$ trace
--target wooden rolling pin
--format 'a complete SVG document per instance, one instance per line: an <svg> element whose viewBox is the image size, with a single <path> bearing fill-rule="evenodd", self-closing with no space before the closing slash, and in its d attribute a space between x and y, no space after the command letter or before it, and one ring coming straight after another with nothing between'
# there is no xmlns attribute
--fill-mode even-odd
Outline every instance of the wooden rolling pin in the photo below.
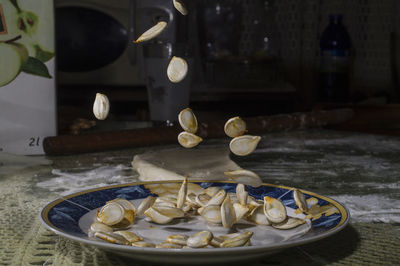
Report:
<svg viewBox="0 0 400 266"><path fill-rule="evenodd" d="M107 150L165 144L173 143L177 143L177 136L182 130L179 124L171 127L156 127L117 131L97 133L82 135L64 135L45 138L43 144L44 150L47 155L63 155L68 154L94 152ZM319 111L304 113L285 114L279 115L251 117L245 118L249 134L256 135L264 134L269 132L284 131L306 128L313 128L342 123L352 118L354 114L352 109L335 109L337 110ZM224 125L226 121L215 121L206 123L200 123L197 134L205 139L227 137L224 132Z"/></svg>

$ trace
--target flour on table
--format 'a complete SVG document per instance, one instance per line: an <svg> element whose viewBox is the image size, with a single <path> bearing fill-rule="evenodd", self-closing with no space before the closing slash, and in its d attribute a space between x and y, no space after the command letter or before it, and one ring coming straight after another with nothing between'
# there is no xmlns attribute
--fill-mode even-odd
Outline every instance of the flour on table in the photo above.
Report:
<svg viewBox="0 0 400 266"><path fill-rule="evenodd" d="M106 165L91 169L79 172L80 173L63 171L54 168L51 173L56 176L46 181L40 182L36 184L38 187L47 189L53 192L57 192L63 196L80 191L89 189L111 185L135 182L137 179L129 166L120 164L118 165ZM131 174L127 176L126 171Z"/></svg>
<svg viewBox="0 0 400 266"><path fill-rule="evenodd" d="M387 197L380 195L366 195L362 196L348 195L337 195L333 196L330 196L334 199L345 205L349 209L352 222L371 222L394 223L400 223L400 200L391 199Z"/></svg>

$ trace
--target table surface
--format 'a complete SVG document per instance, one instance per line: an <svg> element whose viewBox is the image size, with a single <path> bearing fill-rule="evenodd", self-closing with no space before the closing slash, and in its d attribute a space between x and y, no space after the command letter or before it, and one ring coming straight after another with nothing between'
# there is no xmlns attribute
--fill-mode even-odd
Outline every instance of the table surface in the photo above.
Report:
<svg viewBox="0 0 400 266"><path fill-rule="evenodd" d="M345 204L350 210L352 218L350 224L342 231L331 237L310 244L288 249L280 253L251 262L251 265L324 265L328 264L349 265L359 264L366 265L382 264L387 265L397 265L400 260L400 155L400 138L383 136L323 130L307 130L264 135L256 151L249 156L234 160L242 167L257 172L266 183L278 184L305 189L322 195L329 196ZM138 174L129 166L133 156L147 151L175 147L179 148L177 145L158 146L97 153L52 157L29 157L0 154L0 265L148 265L142 262L137 262L62 238L45 229L39 220L39 212L45 204L63 195L93 187L137 181ZM230 142L227 138L218 140L207 140L201 145L226 146Z"/></svg>

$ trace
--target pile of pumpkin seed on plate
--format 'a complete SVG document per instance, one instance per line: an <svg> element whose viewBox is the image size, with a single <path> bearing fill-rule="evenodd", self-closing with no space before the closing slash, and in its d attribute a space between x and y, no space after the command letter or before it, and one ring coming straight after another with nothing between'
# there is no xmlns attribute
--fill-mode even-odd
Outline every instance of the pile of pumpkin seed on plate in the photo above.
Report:
<svg viewBox="0 0 400 266"><path fill-rule="evenodd" d="M148 222L163 225L173 223L176 228L178 222L185 222L182 218L198 216L206 222L215 226L219 225L230 230L241 218L256 225L271 226L277 229L291 229L305 223L305 220L288 216L285 207L279 199L265 196L263 200L258 200L248 195L244 184L237 184L235 193L227 192L220 187L212 186L200 191L188 193L188 181L187 176L180 186L178 194L164 195L160 197L149 196L141 201L138 207L128 200L119 198L109 201L97 212L96 220L90 227L88 236L94 236L111 243L141 247L172 248L178 249L183 248L201 248L209 246L217 248L247 246L251 244L250 242L253 232L245 231L236 233L217 235L210 231L201 231L192 235L174 234L167 237L164 242L157 244L143 241L143 238L129 229L134 222L136 217L144 217ZM308 210L304 195L300 191L295 189L294 194L295 201L300 210Z"/></svg>

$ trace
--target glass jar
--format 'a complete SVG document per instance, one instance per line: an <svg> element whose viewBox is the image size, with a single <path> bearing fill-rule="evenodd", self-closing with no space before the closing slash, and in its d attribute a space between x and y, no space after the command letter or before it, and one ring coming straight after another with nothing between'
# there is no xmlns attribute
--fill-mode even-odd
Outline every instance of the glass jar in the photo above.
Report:
<svg viewBox="0 0 400 266"><path fill-rule="evenodd" d="M203 0L199 1L198 12L198 24L199 38L201 47L202 63L206 83L218 87L241 88L245 87L260 88L271 86L281 78L279 67L280 58L279 43L279 35L276 29L275 14L275 6L274 1L260 0Z"/></svg>

